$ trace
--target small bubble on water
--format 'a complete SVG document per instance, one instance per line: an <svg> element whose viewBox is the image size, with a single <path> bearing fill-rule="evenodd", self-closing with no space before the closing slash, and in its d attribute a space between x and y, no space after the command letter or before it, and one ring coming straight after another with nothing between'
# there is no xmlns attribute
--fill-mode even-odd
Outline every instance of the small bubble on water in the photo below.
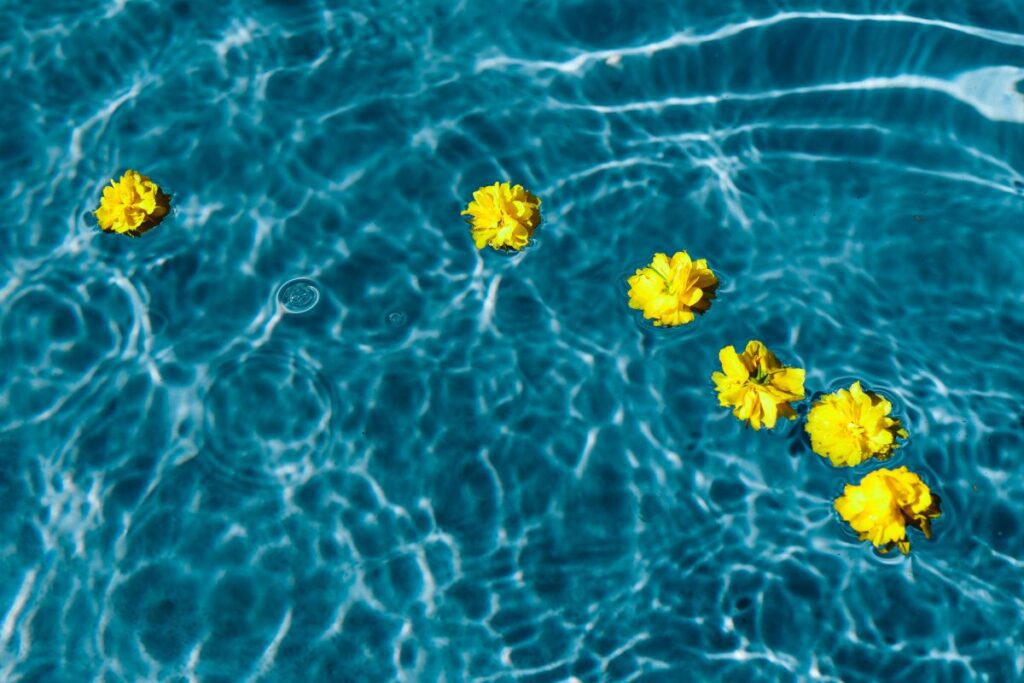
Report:
<svg viewBox="0 0 1024 683"><path fill-rule="evenodd" d="M315 282L306 278L297 278L287 282L278 290L277 299L280 305L289 313L304 313L315 307L319 300L320 296L319 290Z"/></svg>
<svg viewBox="0 0 1024 683"><path fill-rule="evenodd" d="M401 327L405 325L407 321L407 314L403 311L392 311L386 315L385 319L388 325L395 327Z"/></svg>

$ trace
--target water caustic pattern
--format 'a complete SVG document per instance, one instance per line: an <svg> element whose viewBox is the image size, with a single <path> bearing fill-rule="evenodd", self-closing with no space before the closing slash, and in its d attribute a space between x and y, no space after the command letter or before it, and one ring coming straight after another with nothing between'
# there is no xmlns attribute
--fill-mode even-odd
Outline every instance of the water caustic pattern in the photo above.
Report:
<svg viewBox="0 0 1024 683"><path fill-rule="evenodd" d="M7 86L0 114L0 359L0 679L12 681L691 681L1009 681L1023 678L1024 416L1019 365L1024 326L1024 17L1016 0L952 3L938 0L643 3L565 1L492 4L471 2L45 1L0 8L0 73ZM885 398L909 435L884 466L916 472L943 503L930 540L910 529L911 554L875 552L835 512L832 501L879 466L876 458L842 469L813 453L803 425L811 402L856 382ZM760 339L788 367L806 369L805 400L792 403L798 419L754 432L721 406L711 379L721 348ZM655 327L628 307L625 281L653 255L684 250L707 261L721 282L712 308L682 328ZM519 182L542 200L543 222L522 253L477 252L462 212L477 187ZM136 168L174 198L168 216L138 240L99 231L93 214L105 184Z"/></svg>

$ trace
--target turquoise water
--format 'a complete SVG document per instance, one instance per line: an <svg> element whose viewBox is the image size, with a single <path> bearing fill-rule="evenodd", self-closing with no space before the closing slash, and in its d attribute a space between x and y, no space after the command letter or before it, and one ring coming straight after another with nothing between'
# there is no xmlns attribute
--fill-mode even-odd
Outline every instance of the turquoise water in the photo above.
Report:
<svg viewBox="0 0 1024 683"><path fill-rule="evenodd" d="M0 5L0 179L0 681L1008 681L1024 679L1024 388L1024 15L1017 1L731 2L266 2L51 0ZM876 464L838 471L810 452L799 422L756 434L719 407L709 379L720 347L756 338L806 371L809 394L860 380L891 397L912 436L892 461L918 471L944 501L933 542L912 531L913 554L880 556L855 539L831 510L832 499ZM624 278L659 250L706 257L726 283L710 312L686 330L652 330L626 306ZM514 258L474 250L460 212L474 189L502 178L522 183L543 199L544 220L533 247ZM140 240L98 233L91 218L103 185L129 167L150 175L174 194L174 215Z"/></svg>

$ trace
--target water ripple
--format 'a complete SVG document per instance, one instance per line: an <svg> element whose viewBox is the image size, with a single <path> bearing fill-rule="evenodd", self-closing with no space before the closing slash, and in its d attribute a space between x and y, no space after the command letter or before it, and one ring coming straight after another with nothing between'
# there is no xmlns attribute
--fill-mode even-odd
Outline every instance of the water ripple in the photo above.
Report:
<svg viewBox="0 0 1024 683"><path fill-rule="evenodd" d="M300 484L316 474L335 438L336 409L332 390L318 371L302 358L260 350L216 367L203 396L204 435L209 457L230 478L249 482L276 481L286 485Z"/></svg>

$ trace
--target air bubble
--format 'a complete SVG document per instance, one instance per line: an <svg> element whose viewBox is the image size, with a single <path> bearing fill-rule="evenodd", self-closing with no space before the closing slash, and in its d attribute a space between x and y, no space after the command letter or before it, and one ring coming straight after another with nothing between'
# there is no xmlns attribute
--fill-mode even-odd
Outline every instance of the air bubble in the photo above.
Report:
<svg viewBox="0 0 1024 683"><path fill-rule="evenodd" d="M392 311L385 316L385 319L388 324L393 327L403 327L407 323L408 317L404 311Z"/></svg>
<svg viewBox="0 0 1024 683"><path fill-rule="evenodd" d="M277 299L280 305L289 313L304 313L315 307L320 297L320 292L315 282L307 278L297 278L287 282L278 290Z"/></svg>

